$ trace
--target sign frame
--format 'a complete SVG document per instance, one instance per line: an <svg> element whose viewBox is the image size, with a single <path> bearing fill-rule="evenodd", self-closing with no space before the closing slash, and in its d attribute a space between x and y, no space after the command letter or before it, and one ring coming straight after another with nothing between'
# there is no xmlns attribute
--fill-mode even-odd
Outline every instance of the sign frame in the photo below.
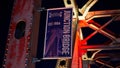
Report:
<svg viewBox="0 0 120 68"><path fill-rule="evenodd" d="M72 57L72 22L73 12L73 8L71 7L67 7L69 8L57 8L47 9L46 25L45 28L46 26L45 33L44 46L43 59L55 59L64 58L71 59ZM58 47L54 45L58 45L60 47ZM54 39L54 44L53 42ZM62 44L61 46L59 45ZM61 53L60 51L61 49ZM51 51L53 52L50 52Z"/></svg>

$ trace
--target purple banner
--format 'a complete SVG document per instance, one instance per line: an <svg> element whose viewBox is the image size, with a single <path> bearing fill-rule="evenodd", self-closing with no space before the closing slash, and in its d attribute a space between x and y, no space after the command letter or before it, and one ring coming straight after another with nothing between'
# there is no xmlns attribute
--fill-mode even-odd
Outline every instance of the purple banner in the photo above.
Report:
<svg viewBox="0 0 120 68"><path fill-rule="evenodd" d="M51 59L64 58L71 58L72 56L72 8L56 8L54 9L48 9L47 12L46 27L45 39L44 46L44 51L43 58Z"/></svg>

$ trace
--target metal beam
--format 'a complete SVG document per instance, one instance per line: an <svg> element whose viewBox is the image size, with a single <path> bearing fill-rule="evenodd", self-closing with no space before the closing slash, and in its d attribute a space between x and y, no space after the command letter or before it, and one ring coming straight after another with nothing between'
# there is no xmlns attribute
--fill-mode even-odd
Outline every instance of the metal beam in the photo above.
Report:
<svg viewBox="0 0 120 68"><path fill-rule="evenodd" d="M85 16L85 20L88 21L94 18L109 17L118 15L117 16L119 15L120 17L120 9L118 10L105 10L97 11L93 11L87 12L89 13ZM114 19L117 20L119 19Z"/></svg>
<svg viewBox="0 0 120 68"><path fill-rule="evenodd" d="M83 14L82 16L85 17L90 9L98 0L89 0L80 10L79 8L79 12Z"/></svg>
<svg viewBox="0 0 120 68"><path fill-rule="evenodd" d="M76 18L77 20L78 16L78 7L75 2L75 0L63 0L65 7L73 7L73 18Z"/></svg>
<svg viewBox="0 0 120 68"><path fill-rule="evenodd" d="M113 21L113 20L117 18L117 16L113 17L112 19L107 22L102 26L100 28L92 24L90 24L87 26L94 30L97 30L95 31L84 40L87 40L89 39L98 32L104 35L112 40L115 40L116 38L116 37L103 30L101 30ZM93 22L94 22L94 21L93 20Z"/></svg>
<svg viewBox="0 0 120 68"><path fill-rule="evenodd" d="M106 62L102 60L96 60L96 62L101 64L110 68L114 68L112 65L107 62Z"/></svg>
<svg viewBox="0 0 120 68"><path fill-rule="evenodd" d="M116 47L111 46L113 47L106 45L88 45L86 46L81 46L80 49L84 49L88 51L92 51L101 50L113 50L120 49L120 46L114 46Z"/></svg>
<svg viewBox="0 0 120 68"><path fill-rule="evenodd" d="M40 21L40 12L37 11L37 8L38 10L41 6L41 4L42 0L34 0L34 5L33 14L33 18L32 31L30 32L32 32L31 36L30 45L30 50L29 55L30 53L28 60L29 60L28 63L28 68L35 68L35 63L32 63L32 59L35 57L36 57L37 52L38 40L39 27Z"/></svg>
<svg viewBox="0 0 120 68"><path fill-rule="evenodd" d="M96 57L95 55L94 59L107 58L112 58L110 59L116 58L120 58L120 53L116 53L112 52L114 53L100 53L96 54Z"/></svg>

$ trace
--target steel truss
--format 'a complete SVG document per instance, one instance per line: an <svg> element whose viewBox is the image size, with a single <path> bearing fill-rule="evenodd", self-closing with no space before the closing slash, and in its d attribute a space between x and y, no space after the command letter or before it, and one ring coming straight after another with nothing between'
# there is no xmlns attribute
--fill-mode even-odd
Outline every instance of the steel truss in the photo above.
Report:
<svg viewBox="0 0 120 68"><path fill-rule="evenodd" d="M115 21L120 21L120 9L116 10L106 10L94 11L90 11L90 8L96 3L100 1L98 0L89 0L82 8L78 8L78 6L75 0L63 0L65 5L65 7L73 7L73 25L73 41L74 45L73 58L71 59L60 59L57 61L56 68L94 68L91 66L96 66L96 68L119 68L120 66L120 62L114 63L113 65L112 60L120 60L120 53L115 51L120 51L120 38L117 36L112 34L111 31L107 30L105 30L107 26ZM91 38L97 34L98 33L106 37L110 40L110 42L106 44L103 43L95 45L93 44L89 45L88 42ZM99 18L104 18L106 17L110 17L110 20L105 23L102 25L95 21L94 19ZM84 37L84 33L81 31L86 28L88 28L94 30L93 32L86 37ZM64 64L60 64L64 62ZM111 52L106 52L109 51ZM98 25L100 26L97 26ZM112 53L113 52L115 53Z"/></svg>

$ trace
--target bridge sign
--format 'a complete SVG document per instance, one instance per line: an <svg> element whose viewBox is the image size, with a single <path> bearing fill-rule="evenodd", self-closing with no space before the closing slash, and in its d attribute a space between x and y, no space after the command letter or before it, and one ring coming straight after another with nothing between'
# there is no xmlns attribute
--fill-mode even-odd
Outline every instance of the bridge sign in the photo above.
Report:
<svg viewBox="0 0 120 68"><path fill-rule="evenodd" d="M48 9L47 12L46 27L45 39L44 46L44 51L43 58L47 59L51 59L64 58L71 58L72 56L72 8L56 8L52 9Z"/></svg>

